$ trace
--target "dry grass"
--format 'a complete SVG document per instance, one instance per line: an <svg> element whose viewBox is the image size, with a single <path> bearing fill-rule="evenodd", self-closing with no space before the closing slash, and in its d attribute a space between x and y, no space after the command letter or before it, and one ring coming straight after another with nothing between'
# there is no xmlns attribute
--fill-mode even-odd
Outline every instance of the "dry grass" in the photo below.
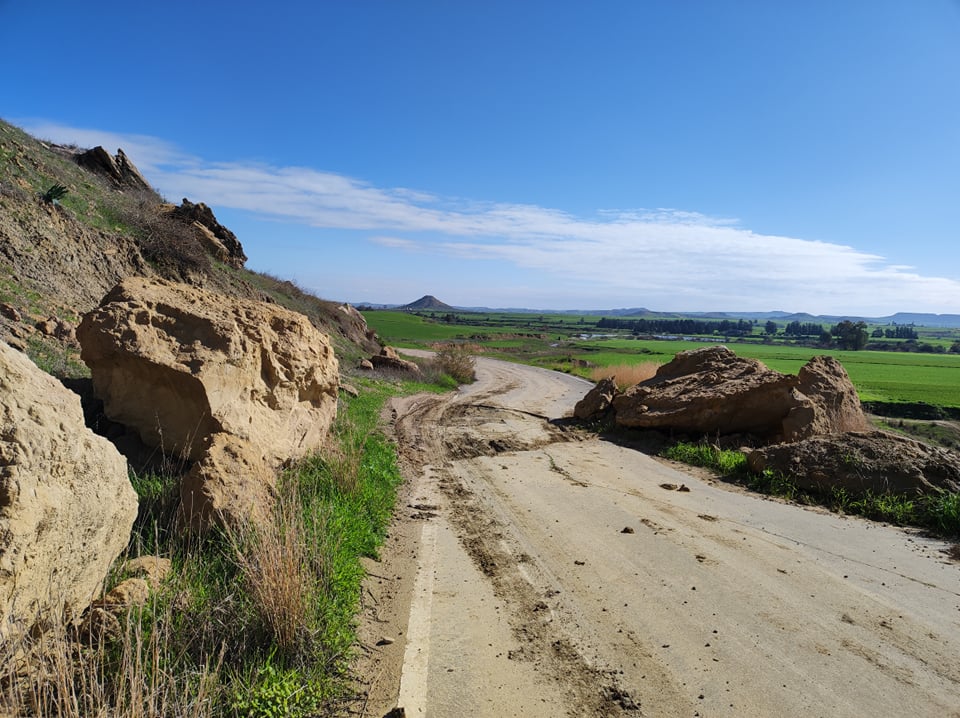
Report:
<svg viewBox="0 0 960 718"><path fill-rule="evenodd" d="M599 367L591 371L590 378L596 381L607 378L612 378L621 391L653 377L662 364L657 362L648 361L635 364Z"/></svg>
<svg viewBox="0 0 960 718"><path fill-rule="evenodd" d="M213 715L214 698L219 684L220 656L211 658L201 669L188 673L168 671L168 667L176 664L179 657L171 653L171 648L180 644L171 634L174 625L172 601L161 607L156 600L145 610L128 612L117 625L121 635L112 636L94 631L75 631L59 625L35 639L24 637L14 645L6 644L2 647L0 683L0 716L21 716L27 718L159 718L176 715L191 718L207 718Z"/></svg>
<svg viewBox="0 0 960 718"><path fill-rule="evenodd" d="M313 539L317 526L312 531L305 523L299 487L295 476L286 476L281 480L272 521L230 532L231 544L235 555L234 559L244 581L246 593L260 622L283 659L295 664L310 654L313 642L311 630L316 588L326 570L317 564L317 547ZM322 529L325 520L322 515L314 521Z"/></svg>
<svg viewBox="0 0 960 718"><path fill-rule="evenodd" d="M444 373L450 376L459 384L467 384L476 380L475 369L475 361L468 348L462 345L450 344L446 345L438 345L434 359L435 364Z"/></svg>

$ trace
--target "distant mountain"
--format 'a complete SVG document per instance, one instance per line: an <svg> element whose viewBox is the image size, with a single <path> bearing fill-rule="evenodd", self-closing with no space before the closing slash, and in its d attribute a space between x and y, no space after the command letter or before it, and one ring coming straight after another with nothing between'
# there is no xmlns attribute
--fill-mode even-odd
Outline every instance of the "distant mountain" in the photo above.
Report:
<svg viewBox="0 0 960 718"><path fill-rule="evenodd" d="M426 295L411 303L398 307L402 310L415 310L419 311L423 310L438 311L455 311L455 308L439 300L435 297L431 295Z"/></svg>

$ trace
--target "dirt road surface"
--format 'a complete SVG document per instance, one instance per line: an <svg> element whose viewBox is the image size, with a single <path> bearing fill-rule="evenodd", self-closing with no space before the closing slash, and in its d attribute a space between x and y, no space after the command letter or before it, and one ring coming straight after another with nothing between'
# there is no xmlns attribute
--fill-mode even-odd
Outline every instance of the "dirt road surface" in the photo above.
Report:
<svg viewBox="0 0 960 718"><path fill-rule="evenodd" d="M590 437L556 423L590 387L580 379L532 368L479 358L477 382L453 395L410 397L394 404L392 423L409 483L380 561L370 563L364 626L368 699L359 712L377 717L400 705L408 716L485 716L825 716L960 716L960 566L945 555L946 544L895 528L765 499L680 470L644 454Z"/></svg>

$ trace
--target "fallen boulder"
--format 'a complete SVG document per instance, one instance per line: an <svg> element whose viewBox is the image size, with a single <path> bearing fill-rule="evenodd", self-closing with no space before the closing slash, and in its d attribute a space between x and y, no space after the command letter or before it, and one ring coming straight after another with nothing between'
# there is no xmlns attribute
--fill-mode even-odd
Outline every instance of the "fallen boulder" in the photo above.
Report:
<svg viewBox="0 0 960 718"><path fill-rule="evenodd" d="M64 618L75 621L99 591L112 563L126 547L139 504L129 480L126 461L107 440L97 436L85 426L79 397L31 363L23 354L0 342L0 582L0 644Z"/></svg>
<svg viewBox="0 0 960 718"><path fill-rule="evenodd" d="M574 406L574 418L581 420L590 420L602 418L612 410L614 400L620 393L613 379L603 378Z"/></svg>
<svg viewBox="0 0 960 718"><path fill-rule="evenodd" d="M783 433L785 441L792 441L820 434L867 431L870 426L861 406L858 394L841 363L832 356L814 356L798 373L796 380L796 393L806 399L799 406L793 407L783 421Z"/></svg>
<svg viewBox="0 0 960 718"><path fill-rule="evenodd" d="M872 493L925 494L944 490L954 492L960 491L960 457L956 453L902 436L880 431L822 434L795 442L778 444L753 450L747 457L749 468L757 474L767 470L790 476L801 489L820 491L842 489L852 495L861 495L868 491Z"/></svg>
<svg viewBox="0 0 960 718"><path fill-rule="evenodd" d="M146 444L192 460L201 459L212 435L225 432L254 447L267 463L275 465L318 449L337 411L338 365L327 336L316 330L305 316L274 305L225 297L198 288L157 279L128 278L114 288L93 311L84 316L77 333L82 348L81 357L90 367L95 393L104 403L105 412L110 419L135 429Z"/></svg>
<svg viewBox="0 0 960 718"><path fill-rule="evenodd" d="M652 378L634 386L612 400L617 424L628 427L667 430L696 434L727 434L748 433L769 438L791 441L817 434L866 429L867 425L856 391L839 362L829 357L815 357L794 377L770 369L757 360L740 357L721 345L679 353Z"/></svg>
<svg viewBox="0 0 960 718"><path fill-rule="evenodd" d="M271 515L277 469L320 448L338 408L338 364L327 336L317 331L305 316L271 304L227 298L197 288L162 280L130 278L114 288L94 311L85 315L78 330L82 357L90 367L94 390L110 419L135 429L145 444L195 462L181 484L182 521L202 531L215 522L233 525L264 520Z"/></svg>
<svg viewBox="0 0 960 718"><path fill-rule="evenodd" d="M421 374L421 369L415 362L401 359L396 351L393 347L386 346L382 348L380 353L371 357L369 361L375 369L382 369L405 372L417 375Z"/></svg>

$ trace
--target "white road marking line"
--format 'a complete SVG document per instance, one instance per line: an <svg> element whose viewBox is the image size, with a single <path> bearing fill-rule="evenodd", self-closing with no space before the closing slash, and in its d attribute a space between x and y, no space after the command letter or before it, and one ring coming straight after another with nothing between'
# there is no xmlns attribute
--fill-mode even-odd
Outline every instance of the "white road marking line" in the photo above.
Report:
<svg viewBox="0 0 960 718"><path fill-rule="evenodd" d="M407 641L401 675L398 706L404 708L407 715L426 714L427 691L429 667L430 631L436 557L437 527L434 521L424 521L421 532L419 564L414 586L407 632Z"/></svg>

